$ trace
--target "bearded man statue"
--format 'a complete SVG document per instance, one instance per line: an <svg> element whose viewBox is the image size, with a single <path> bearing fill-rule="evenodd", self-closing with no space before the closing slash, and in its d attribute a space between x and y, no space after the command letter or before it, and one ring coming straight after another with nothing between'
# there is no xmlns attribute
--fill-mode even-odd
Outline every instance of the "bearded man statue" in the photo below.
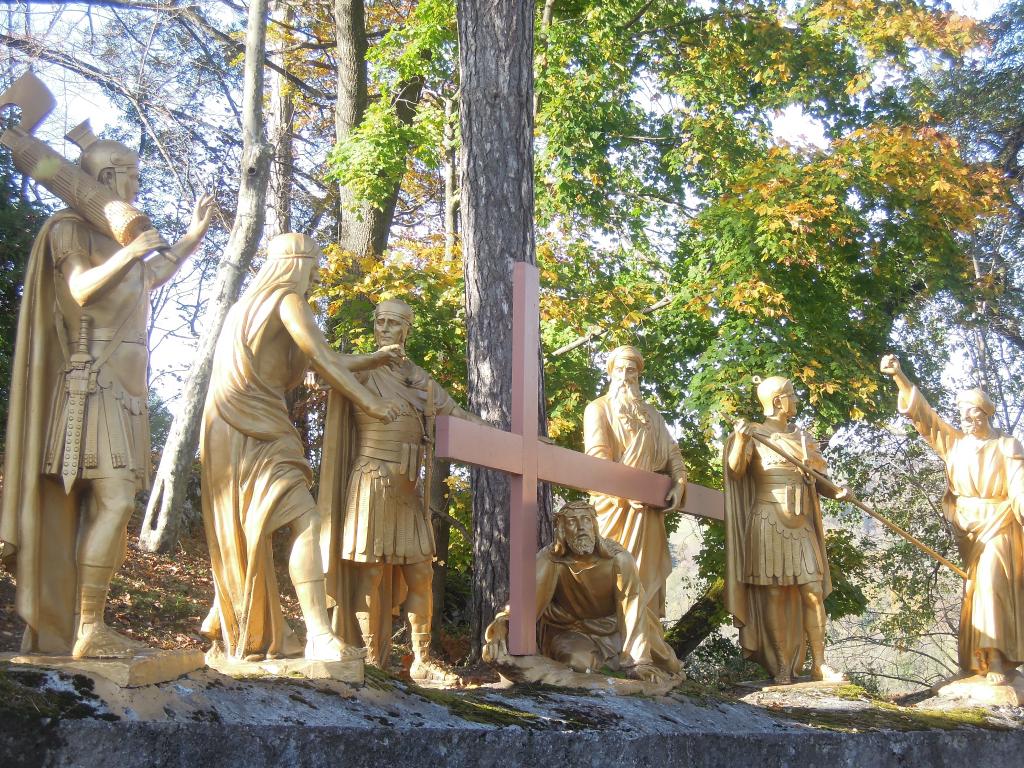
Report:
<svg viewBox="0 0 1024 768"><path fill-rule="evenodd" d="M664 639L662 628L647 599L636 563L628 551L615 542L598 536L596 510L589 502L580 501L566 503L555 515L555 540L537 553L536 565L537 592L536 599L538 646L542 654L579 672L597 671L606 666L615 671L622 670L634 678L658 682L680 674L681 666L674 652ZM510 614L506 608L486 630L485 660L498 661L507 655L506 641Z"/></svg>
<svg viewBox="0 0 1024 768"><path fill-rule="evenodd" d="M587 404L584 416L584 441L587 454L644 470L668 474L674 480L664 508L652 507L639 502L600 494L592 495L591 500L596 510L601 536L616 541L632 555L636 562L646 597L657 617L665 616L665 583L672 569L664 514L683 508L687 476L681 453L661 414L641 397L639 379L644 363L643 355L633 346L620 346L609 353L607 371L610 380L608 393Z"/></svg>
<svg viewBox="0 0 1024 768"><path fill-rule="evenodd" d="M959 666L963 672L985 674L988 684L1006 685L1024 659L1024 448L1018 440L992 427L991 420L996 406L980 388L959 394L960 429L943 420L901 369L899 360L891 354L881 359L881 372L892 377L899 390L898 407L946 465L947 486L942 503L943 516L952 526L969 579L964 583L959 635Z"/></svg>

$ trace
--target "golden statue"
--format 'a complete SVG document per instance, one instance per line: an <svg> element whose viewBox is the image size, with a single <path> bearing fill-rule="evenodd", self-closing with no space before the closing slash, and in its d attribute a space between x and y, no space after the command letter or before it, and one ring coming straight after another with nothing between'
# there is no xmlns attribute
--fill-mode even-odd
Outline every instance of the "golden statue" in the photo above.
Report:
<svg viewBox="0 0 1024 768"><path fill-rule="evenodd" d="M352 401L375 423L391 422L399 408L366 390L352 374L357 369L398 363L403 353L396 347L387 347L370 356L343 356L332 350L318 327L305 297L316 276L319 249L311 239L301 234L283 234L270 241L265 264L228 315L218 341L210 385L204 409L201 443L203 515L215 586L215 601L202 629L209 638L221 642L228 658L239 661L295 655L303 650L283 618L274 569L271 536L278 529L290 525L292 537L288 569L297 594L307 630L306 659L331 661L363 656L361 649L348 646L332 632L328 615L324 568L319 547L320 517L309 489L313 476L298 432L289 419L284 393L301 382L309 365Z"/></svg>
<svg viewBox="0 0 1024 768"><path fill-rule="evenodd" d="M555 540L537 553L536 565L537 588L536 602L539 651L578 672L596 672L606 666L614 671L621 670L638 679L661 681L680 674L681 666L674 652L664 639L662 627L650 604L635 561L628 551L615 542L598 536L596 510L589 502L568 502L555 515ZM508 609L500 613L486 631L485 660L498 661L507 655Z"/></svg>
<svg viewBox="0 0 1024 768"><path fill-rule="evenodd" d="M664 517L666 512L681 509L684 502L687 475L679 447L668 431L663 417L641 397L638 379L643 369L643 355L633 346L620 346L610 353L606 365L609 381L609 391L586 406L584 417L584 441L587 454L641 469L669 474L674 482L663 509L650 507L634 501L596 494L591 499L597 511L601 536L615 541L627 549L636 561L646 596L659 619L665 615L665 584L672 568Z"/></svg>
<svg viewBox="0 0 1024 768"><path fill-rule="evenodd" d="M432 417L444 414L482 423L480 419L462 409L423 369L406 359L399 365L363 371L355 375L369 391L400 405L396 420L384 425L355 409L354 414L340 394L332 392L325 429L319 502L324 519L332 522L324 537L329 592L340 606L335 615L335 629L351 643L362 642L368 650L368 661L382 667L389 653L393 611L403 604L410 623L414 659L409 673L413 679L447 683L453 676L430 658L433 564L435 548L430 512L423 489L433 431ZM412 308L401 300L382 301L373 312L375 343L403 348L413 323Z"/></svg>
<svg viewBox="0 0 1024 768"><path fill-rule="evenodd" d="M18 80L0 100L22 106L23 122L0 137L11 149L16 164L72 206L53 215L44 223L29 256L20 311L11 382L0 533L6 549L17 551L17 610L26 623L23 651L88 657L131 657L143 646L105 626L104 613L110 581L125 556L128 521L138 492L149 488L151 463L147 400L149 292L168 281L200 243L210 223L214 203L208 194L198 198L187 233L170 247L132 204L139 190L139 157L119 142L97 139L85 122L67 135L83 151L74 166L30 134L52 107L52 96L30 72Z"/></svg>
<svg viewBox="0 0 1024 768"><path fill-rule="evenodd" d="M957 400L960 413L960 429L944 421L902 371L897 357L887 354L881 361L881 372L892 377L899 390L898 407L946 465L947 486L942 505L944 515L953 528L967 575L964 587L959 634L959 664L962 671L981 673L994 685L1006 684L1024 658L1024 449L1018 440L993 428L991 420L996 408L986 394L978 388L961 393Z"/></svg>
<svg viewBox="0 0 1024 768"><path fill-rule="evenodd" d="M844 491L816 480L760 440L777 445L786 453L799 457L805 465L827 477L827 467L814 438L790 422L796 416L798 403L791 381L778 376L757 380L757 395L766 416L762 424L739 420L724 447L726 548L727 556L725 607L734 616L743 653L763 666L777 683L789 683L803 671L808 644L812 656L811 680L830 680L842 677L824 663L825 616L824 599L832 591L818 494L844 496Z"/></svg>

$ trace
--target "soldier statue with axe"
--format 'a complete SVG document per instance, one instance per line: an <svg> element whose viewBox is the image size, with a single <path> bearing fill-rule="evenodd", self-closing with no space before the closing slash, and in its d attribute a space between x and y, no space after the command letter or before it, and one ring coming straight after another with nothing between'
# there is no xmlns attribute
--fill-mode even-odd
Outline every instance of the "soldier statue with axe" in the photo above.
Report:
<svg viewBox="0 0 1024 768"><path fill-rule="evenodd" d="M148 292L169 280L205 236L213 210L213 198L204 194L196 203L189 229L179 241L169 246L133 203L139 190L139 156L121 143L95 138L86 121L66 137L82 149L77 166L67 161L31 134L53 107L53 98L41 81L28 72L0 97L0 106L19 106L22 122L0 136L0 142L11 148L16 166L63 200L69 207L52 215L41 229L29 257L19 319L12 376L0 532L5 550L17 552L17 610L27 624L22 650L85 657L129 657L141 646L105 626L104 610L111 577L124 558L128 523L136 493L149 487L150 455L147 398L147 328Z"/></svg>

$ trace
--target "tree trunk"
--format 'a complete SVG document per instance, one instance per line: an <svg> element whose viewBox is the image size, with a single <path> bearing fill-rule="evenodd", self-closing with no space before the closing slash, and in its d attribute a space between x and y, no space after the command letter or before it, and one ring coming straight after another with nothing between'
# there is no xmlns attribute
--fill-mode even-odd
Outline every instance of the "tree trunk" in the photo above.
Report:
<svg viewBox="0 0 1024 768"><path fill-rule="evenodd" d="M196 361L182 394L180 409L173 423L162 455L140 535L140 546L150 552L170 550L176 540L179 516L196 453L204 403L211 373L214 349L228 310L237 300L243 280L260 241L265 221L265 201L270 168L271 148L265 139L263 109L265 38L268 0L250 0L246 40L243 96L243 142L237 212L226 247L219 264L212 295L205 317Z"/></svg>
<svg viewBox="0 0 1024 768"><path fill-rule="evenodd" d="M368 101L367 87L368 79L366 59L367 41L363 0L336 0L335 5L337 77L338 83L335 117L336 141L341 141L360 125L364 117ZM338 241L342 250L356 257L379 256L386 249L399 193L400 182L391 190L380 210L364 202L356 203L352 192L343 186L339 187L339 224ZM424 83L421 78L414 78L400 85L394 100L395 109L400 120L410 125L415 116Z"/></svg>
<svg viewBox="0 0 1024 768"><path fill-rule="evenodd" d="M461 94L461 213L466 301L468 384L470 410L503 429L510 429L512 362L512 265L515 260L535 263L533 220L533 161L532 152L533 74L532 67L534 10L533 0L460 0L457 5ZM473 586L471 618L474 657L478 657L483 631L509 597L509 481L501 472L471 469L473 497Z"/></svg>
<svg viewBox="0 0 1024 768"><path fill-rule="evenodd" d="M281 72L271 71L270 76L270 93L268 121L268 137L274 153L271 168L270 185L271 195L270 216L267 229L267 238L292 231L292 191L294 174L293 137L294 98ZM273 18L290 26L294 20L294 6L287 0L271 0L270 11ZM286 66L284 54L280 53L277 63L282 69ZM286 43L282 42L281 47L285 49Z"/></svg>
<svg viewBox="0 0 1024 768"><path fill-rule="evenodd" d="M362 122L367 105L367 85L368 79L366 59L367 43L363 0L336 0L334 6L336 30L337 98L335 109L335 122L336 142L342 141ZM354 205L352 192L342 185L339 189L339 210L337 240L342 250L349 253L358 259L374 253L374 232L380 229L381 212L364 203Z"/></svg>
<svg viewBox="0 0 1024 768"><path fill-rule="evenodd" d="M447 482L451 475L451 462L436 460L432 477L431 488L427 491L430 495L431 522L435 541L435 560L433 566L432 597L433 608L431 628L431 644L434 651L439 653L444 652L440 640L445 604L446 585L451 524L449 520L450 498L450 489Z"/></svg>
<svg viewBox="0 0 1024 768"><path fill-rule="evenodd" d="M678 621L666 632L666 640L680 659L685 658L705 639L720 626L726 614L723 603L724 579L720 577L714 580L704 593Z"/></svg>
<svg viewBox="0 0 1024 768"><path fill-rule="evenodd" d="M455 99L445 95L444 100L445 119L443 128L442 149L443 162L442 169L444 184L444 234L445 238L444 257L447 262L454 259L458 233L457 227L459 208L459 194L457 184L457 175L458 171L455 123Z"/></svg>

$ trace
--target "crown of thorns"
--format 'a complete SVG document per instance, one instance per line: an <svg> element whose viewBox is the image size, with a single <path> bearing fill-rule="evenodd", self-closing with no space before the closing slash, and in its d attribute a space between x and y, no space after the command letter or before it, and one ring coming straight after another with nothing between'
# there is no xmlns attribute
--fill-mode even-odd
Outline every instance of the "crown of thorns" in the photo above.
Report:
<svg viewBox="0 0 1024 768"><path fill-rule="evenodd" d="M556 512L554 516L556 520L571 512L586 511L592 514L596 515L596 510L590 502L584 500L567 502Z"/></svg>

